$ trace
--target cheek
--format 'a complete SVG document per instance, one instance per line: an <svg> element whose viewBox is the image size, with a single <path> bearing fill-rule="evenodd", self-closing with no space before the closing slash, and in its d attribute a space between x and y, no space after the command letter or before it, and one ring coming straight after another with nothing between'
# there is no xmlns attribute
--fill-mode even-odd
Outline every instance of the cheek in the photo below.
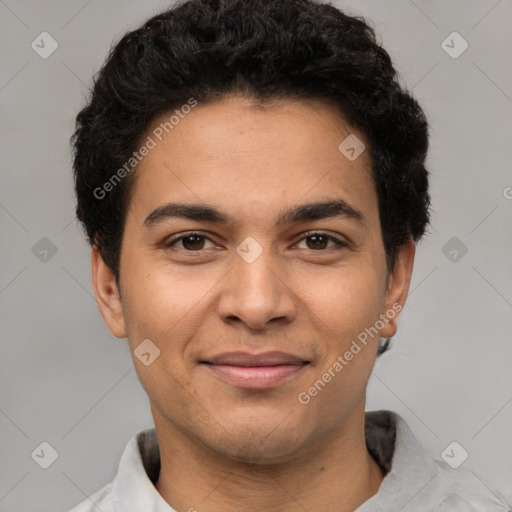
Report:
<svg viewBox="0 0 512 512"><path fill-rule="evenodd" d="M311 310L313 319L316 316L324 326L325 330L338 339L334 348L341 350L361 333L364 329L373 325L378 318L384 303L384 280L372 265L356 266L341 269L337 272L332 272L323 276L317 275L314 280L316 286L311 290L311 278L304 283L304 292L303 299L306 306Z"/></svg>
<svg viewBox="0 0 512 512"><path fill-rule="evenodd" d="M124 292L127 316L125 320L133 337L152 337L165 343L168 338L185 327L195 323L194 319L208 293L219 279L207 272L202 273L190 267L177 271L166 265L157 265L149 258L135 258L125 257L126 264L125 269L127 278Z"/></svg>
<svg viewBox="0 0 512 512"><path fill-rule="evenodd" d="M326 421L325 427L342 420L361 403L364 398L368 381L374 365L380 336L372 329L379 317L383 303L382 289L384 285L379 274L370 267L357 269L352 268L317 283L322 285L322 291L317 293L310 292L305 304L316 313L312 317L321 318L318 328L323 330L319 334L317 339L321 355L311 380L302 391L311 398L308 407L312 407L318 415L325 415L325 411L329 410L330 419ZM333 409L332 404L338 405Z"/></svg>
<svg viewBox="0 0 512 512"><path fill-rule="evenodd" d="M200 315L201 299L213 285L211 281L192 278L187 274L180 276L170 272L170 267L158 268L153 263L150 271L149 261L145 272L143 259L134 262L132 273L128 264L125 268L126 274L130 278L125 280L124 297L125 322L134 365L141 384L151 398L157 401L161 398L168 402L168 406L182 407L179 397L183 387L190 389L189 376L183 354L189 341L197 333L204 315ZM152 352L150 365L145 365L137 355L141 353L142 342L148 339L158 348L149 347Z"/></svg>

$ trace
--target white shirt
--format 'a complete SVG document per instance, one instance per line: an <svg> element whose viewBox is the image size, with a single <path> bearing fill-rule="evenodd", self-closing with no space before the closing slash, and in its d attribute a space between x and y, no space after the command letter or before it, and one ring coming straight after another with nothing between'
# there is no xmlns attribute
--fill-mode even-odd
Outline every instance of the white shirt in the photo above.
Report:
<svg viewBox="0 0 512 512"><path fill-rule="evenodd" d="M433 458L426 452L415 438L405 422L398 414L388 411L366 412L365 435L368 451L386 473L378 492L353 512L512 512L512 508L499 493L486 484L472 472L460 467L454 470L446 463ZM140 432L130 439L122 455L117 474L112 482L103 487L69 512L120 512L177 512L162 497L154 486L160 470L160 457L155 429L147 429Z"/></svg>

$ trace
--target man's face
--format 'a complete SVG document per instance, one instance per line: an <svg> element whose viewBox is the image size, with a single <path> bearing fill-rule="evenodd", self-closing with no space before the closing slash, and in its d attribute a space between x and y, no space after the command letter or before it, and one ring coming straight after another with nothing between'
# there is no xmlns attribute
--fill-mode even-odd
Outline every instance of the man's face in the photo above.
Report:
<svg viewBox="0 0 512 512"><path fill-rule="evenodd" d="M144 340L150 340L161 352L147 367L134 355L134 364L140 380L149 397L157 431L165 436L179 431L214 452L245 460L280 461L314 449L319 440L340 435L354 416L364 410L365 391L377 351L379 335L369 336L352 359L332 368L366 329L378 324L381 337L393 336L396 322L377 322L400 296L403 279L388 278L379 221L377 197L371 173L368 149L352 162L337 147L350 133L365 141L361 133L349 128L334 110L320 104L289 101L255 110L246 98L234 97L219 103L194 107L149 153L139 166L124 230L120 267L121 305L116 309L113 298L101 308L108 326L117 337L128 337L132 354ZM170 203L216 209L227 221L175 216L161 208ZM333 215L284 215L305 205L343 201L346 207ZM330 379L316 387L317 393L307 391L330 369ZM146 136L165 119L168 115L156 120Z"/></svg>

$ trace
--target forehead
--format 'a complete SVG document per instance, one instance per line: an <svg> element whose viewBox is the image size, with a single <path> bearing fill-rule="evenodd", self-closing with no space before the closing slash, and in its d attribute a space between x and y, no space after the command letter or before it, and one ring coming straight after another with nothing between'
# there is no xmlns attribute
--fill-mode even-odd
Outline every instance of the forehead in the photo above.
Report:
<svg viewBox="0 0 512 512"><path fill-rule="evenodd" d="M263 217L273 211L282 212L282 204L310 203L316 199L342 199L358 203L354 208L367 210L367 214L373 214L377 203L372 176L369 152L365 150L355 159L351 160L339 149L344 140L360 141L359 153L365 138L347 124L338 110L327 104L315 101L295 101L285 100L257 106L247 98L232 97L220 102L197 106L169 122L173 113L167 113L154 120L143 139L151 138L154 144L137 168L129 211L138 216L147 215L151 210L170 201L223 205L226 211L236 211L238 216L245 215Z"/></svg>

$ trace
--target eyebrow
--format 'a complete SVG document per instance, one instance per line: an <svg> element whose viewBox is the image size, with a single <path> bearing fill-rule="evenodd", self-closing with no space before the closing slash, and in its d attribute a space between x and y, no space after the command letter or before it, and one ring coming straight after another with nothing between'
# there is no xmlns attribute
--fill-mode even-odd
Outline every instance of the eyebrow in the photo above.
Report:
<svg viewBox="0 0 512 512"><path fill-rule="evenodd" d="M338 217L353 220L361 224L365 224L365 218L362 212L351 206L345 201L340 199L303 204L280 213L276 222L276 226L290 225L302 222ZM228 225L236 221L215 207L200 204L168 203L157 208L148 215L144 221L143 227L150 228L168 219L177 218Z"/></svg>

